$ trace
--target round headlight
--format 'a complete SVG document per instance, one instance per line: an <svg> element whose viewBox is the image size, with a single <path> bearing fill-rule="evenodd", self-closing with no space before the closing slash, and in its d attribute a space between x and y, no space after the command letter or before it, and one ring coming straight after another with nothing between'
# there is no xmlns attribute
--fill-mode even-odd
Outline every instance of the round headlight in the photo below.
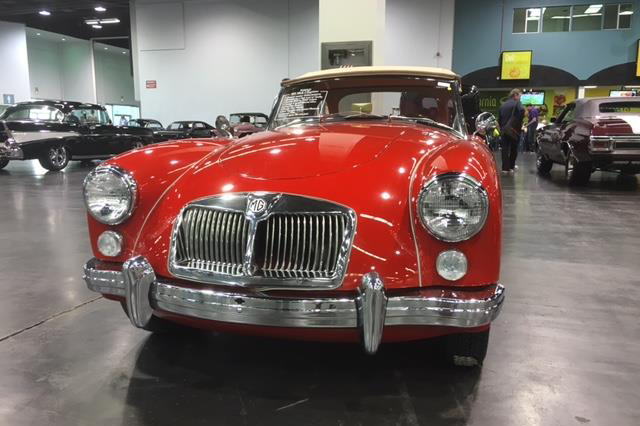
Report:
<svg viewBox="0 0 640 426"><path fill-rule="evenodd" d="M98 238L97 242L97 246L101 254L105 256L112 257L118 256L122 252L123 240L122 236L116 232L112 231L104 231Z"/></svg>
<svg viewBox="0 0 640 426"><path fill-rule="evenodd" d="M481 230L487 218L489 205L486 192L479 183L467 175L459 174L447 174L436 177L425 186L420 194L418 202L418 214L423 225L432 235L441 240L449 242L457 242L466 240L470 238Z"/></svg>
<svg viewBox="0 0 640 426"><path fill-rule="evenodd" d="M137 185L133 177L123 170L114 166L107 166L105 167L98 167L91 172L86 178L84 182L84 197L86 206L91 216L100 222L105 224L112 225L120 224L131 215L135 206L137 189Z"/></svg>
<svg viewBox="0 0 640 426"><path fill-rule="evenodd" d="M455 250L449 250L440 253L437 258L436 263L436 268L439 275L449 281L455 281L460 279L466 275L468 266L466 257L462 252Z"/></svg>

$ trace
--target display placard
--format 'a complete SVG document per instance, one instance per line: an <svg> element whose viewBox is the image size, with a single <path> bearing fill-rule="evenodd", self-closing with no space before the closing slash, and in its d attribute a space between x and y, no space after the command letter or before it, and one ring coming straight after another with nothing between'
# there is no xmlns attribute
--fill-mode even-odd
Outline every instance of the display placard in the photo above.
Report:
<svg viewBox="0 0 640 426"><path fill-rule="evenodd" d="M501 72L501 80L526 80L530 78L532 59L532 51L502 51Z"/></svg>

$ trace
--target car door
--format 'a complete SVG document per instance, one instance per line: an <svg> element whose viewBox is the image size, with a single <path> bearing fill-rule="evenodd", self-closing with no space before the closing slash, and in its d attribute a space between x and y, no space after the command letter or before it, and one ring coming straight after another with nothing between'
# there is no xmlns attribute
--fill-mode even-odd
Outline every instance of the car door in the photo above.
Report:
<svg viewBox="0 0 640 426"><path fill-rule="evenodd" d="M551 125L546 129L544 134L540 139L541 148L548 157L555 162L561 163L565 163L565 156L561 146L570 133L572 128L575 126L574 119L576 103L569 103L559 116L555 123Z"/></svg>
<svg viewBox="0 0 640 426"><path fill-rule="evenodd" d="M100 116L98 110L91 106L86 106L82 105L73 109L64 120L78 127L79 136L72 149L72 157L76 159L84 159L99 158L105 155L104 149L99 142L100 134L99 123L100 125Z"/></svg>
<svg viewBox="0 0 640 426"><path fill-rule="evenodd" d="M122 153L132 148L132 136L121 126L117 126L113 124L104 108L97 107L92 110L97 120L90 128L93 132L94 136L94 140L98 147L100 154L106 157Z"/></svg>

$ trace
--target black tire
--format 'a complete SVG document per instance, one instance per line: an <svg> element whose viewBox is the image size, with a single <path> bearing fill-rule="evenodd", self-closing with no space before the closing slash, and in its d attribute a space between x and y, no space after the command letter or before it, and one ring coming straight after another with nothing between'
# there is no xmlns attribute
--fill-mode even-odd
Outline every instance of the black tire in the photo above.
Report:
<svg viewBox="0 0 640 426"><path fill-rule="evenodd" d="M575 157L572 152L569 152L567 156L567 160L565 164L565 176L568 181L571 185L576 185L578 186L585 185L589 182L592 168L590 163L583 162L579 162Z"/></svg>
<svg viewBox="0 0 640 426"><path fill-rule="evenodd" d="M41 166L48 170L53 171L58 171L64 169L67 165L69 161L69 152L67 148L63 145L55 145L48 148L39 159Z"/></svg>
<svg viewBox="0 0 640 426"><path fill-rule="evenodd" d="M544 156L543 154L538 151L537 154L536 162L536 166L538 173L542 175L546 175L549 173L553 166L553 162Z"/></svg>
<svg viewBox="0 0 640 426"><path fill-rule="evenodd" d="M7 158L0 158L0 170L4 168L9 164L10 160Z"/></svg>
<svg viewBox="0 0 640 426"><path fill-rule="evenodd" d="M180 325L155 316L152 316L149 322L143 329L149 332L156 333L171 333L185 328ZM128 310L125 302L121 300L120 304L124 312L128 316Z"/></svg>
<svg viewBox="0 0 640 426"><path fill-rule="evenodd" d="M452 363L456 366L463 367L474 367L482 365L486 355L489 341L489 330L481 332L455 334L446 336L445 349L445 353L447 361Z"/></svg>

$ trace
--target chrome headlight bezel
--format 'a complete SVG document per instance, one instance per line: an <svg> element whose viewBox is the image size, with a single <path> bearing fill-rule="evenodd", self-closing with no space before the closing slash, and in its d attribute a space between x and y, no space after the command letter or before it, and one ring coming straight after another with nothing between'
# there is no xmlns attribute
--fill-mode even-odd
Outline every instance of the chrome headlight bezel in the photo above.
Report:
<svg viewBox="0 0 640 426"><path fill-rule="evenodd" d="M453 243L469 240L483 229L489 214L489 201L487 192L481 184L472 177L464 173L446 173L434 177L425 184L421 189L416 206L417 214L423 227L434 237L441 241ZM429 190L435 186L442 186L443 184L452 181L461 183L470 187L477 192L480 197L482 212L480 219L471 231L464 234L458 237L447 236L440 233L429 224L422 213L422 205L425 197Z"/></svg>
<svg viewBox="0 0 640 426"><path fill-rule="evenodd" d="M99 222L108 225L119 225L128 219L132 214L136 207L138 196L138 187L137 183L131 174L125 170L115 165L108 165L106 166L98 166L88 174L83 183L83 195L85 207L90 215ZM93 178L102 174L111 174L119 178L126 188L129 194L129 205L122 215L112 220L107 220L95 214L89 206L87 190L87 186Z"/></svg>

